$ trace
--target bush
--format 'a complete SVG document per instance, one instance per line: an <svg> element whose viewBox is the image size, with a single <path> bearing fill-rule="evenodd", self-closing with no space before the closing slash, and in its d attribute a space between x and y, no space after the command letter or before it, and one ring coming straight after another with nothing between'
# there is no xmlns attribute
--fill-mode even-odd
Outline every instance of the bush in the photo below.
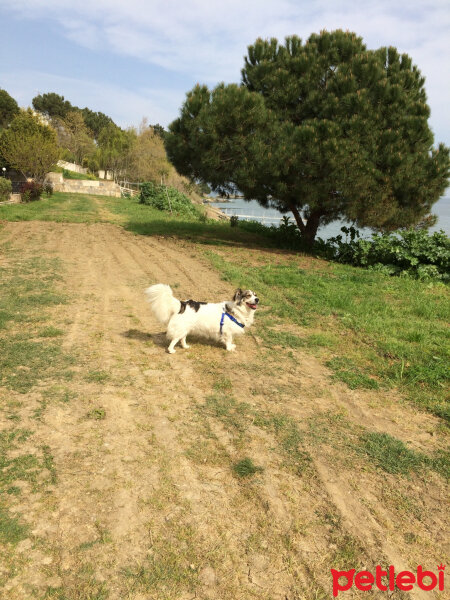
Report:
<svg viewBox="0 0 450 600"><path fill-rule="evenodd" d="M369 269L393 276L406 276L422 280L438 279L444 282L450 281L450 238L442 231L430 234L425 230L412 229L382 234L372 234L371 239L361 239L358 231L353 227L342 227L341 230L346 238L341 234L325 241L319 237L315 242L313 250L316 255L329 260ZM286 216L281 220L279 228L273 225L269 227L255 221L238 221L237 226L247 231L260 234L270 238L277 247L295 250L304 250L301 233L297 226Z"/></svg>
<svg viewBox="0 0 450 600"><path fill-rule="evenodd" d="M24 183L21 187L20 193L21 193L22 202L28 203L26 202L36 201L40 199L42 194L44 190L44 186L37 182L33 181L29 181Z"/></svg>
<svg viewBox="0 0 450 600"><path fill-rule="evenodd" d="M326 258L340 262L364 267L391 275L410 276L419 279L439 279L445 281L450 280L450 240L444 231L436 232L430 235L424 230L408 230L384 234L373 234L370 239L361 239L357 230L352 227L344 227L340 229L349 237L343 242L343 236L339 235L326 241L318 240L315 249L317 253Z"/></svg>
<svg viewBox="0 0 450 600"><path fill-rule="evenodd" d="M4 177L0 177L0 202L8 201L10 197L10 195L12 191L12 185L11 180L8 179Z"/></svg>
<svg viewBox="0 0 450 600"><path fill-rule="evenodd" d="M151 206L162 211L168 211L180 215L198 217L199 215L198 211L189 198L174 188L161 185L156 185L150 182L141 185L139 203Z"/></svg>

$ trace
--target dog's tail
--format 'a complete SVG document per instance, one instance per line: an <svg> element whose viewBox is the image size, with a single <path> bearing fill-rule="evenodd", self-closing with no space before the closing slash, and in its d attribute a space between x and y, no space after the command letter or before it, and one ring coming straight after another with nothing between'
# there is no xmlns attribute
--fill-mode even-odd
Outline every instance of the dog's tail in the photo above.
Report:
<svg viewBox="0 0 450 600"><path fill-rule="evenodd" d="M167 325L173 315L179 312L181 307L181 302L174 297L170 286L163 284L155 284L146 289L145 293L151 306L151 310L158 321L165 325Z"/></svg>

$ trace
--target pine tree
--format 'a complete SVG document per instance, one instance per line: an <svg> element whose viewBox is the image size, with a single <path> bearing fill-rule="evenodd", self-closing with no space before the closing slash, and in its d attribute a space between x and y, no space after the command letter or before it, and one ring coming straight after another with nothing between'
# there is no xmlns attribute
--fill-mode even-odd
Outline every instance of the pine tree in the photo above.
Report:
<svg viewBox="0 0 450 600"><path fill-rule="evenodd" d="M443 144L433 149L433 135L428 125L429 109L424 88L424 79L409 57L391 48L368 50L357 34L341 31L315 33L304 43L296 36L289 37L283 46L276 39L258 40L248 48L240 86L221 84L211 91L204 86L197 86L188 94L179 118L170 125L166 146L170 160L183 175L210 183L213 189L224 191L238 189L249 199L256 199L262 206L274 206L282 212L292 212L306 244L311 245L320 226L338 219L348 219L359 225L385 231L411 226L424 219L446 188L449 170L449 151Z"/></svg>
<svg viewBox="0 0 450 600"><path fill-rule="evenodd" d="M75 109L70 102L64 99L64 97L53 92L40 94L33 98L32 101L33 108L37 111L49 117L56 117L65 118L68 112Z"/></svg>
<svg viewBox="0 0 450 600"><path fill-rule="evenodd" d="M7 127L16 115L19 114L19 107L15 99L11 97L9 93L5 89L0 89L0 129Z"/></svg>

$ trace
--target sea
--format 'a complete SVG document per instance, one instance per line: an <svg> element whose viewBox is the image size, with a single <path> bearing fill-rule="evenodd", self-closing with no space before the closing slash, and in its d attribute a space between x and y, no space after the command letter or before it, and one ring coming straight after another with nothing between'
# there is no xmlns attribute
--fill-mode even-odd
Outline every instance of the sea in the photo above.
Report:
<svg viewBox="0 0 450 600"><path fill-rule="evenodd" d="M278 226L283 215L273 208L264 208L255 200L247 201L241 198L236 198L224 202L222 201L212 202L211 205L219 208L227 215L235 215L244 220L252 220L260 222L266 225L273 225ZM450 236L450 195L446 195L440 198L438 202L434 204L432 211L438 218L436 225L430 228L429 232L444 230L445 233ZM335 221L319 229L316 237L319 237L325 240L342 233L340 227L352 225L344 221ZM361 237L370 237L372 230L368 229L359 229ZM286 216L290 216L291 221L295 222L293 217L290 213L286 213Z"/></svg>

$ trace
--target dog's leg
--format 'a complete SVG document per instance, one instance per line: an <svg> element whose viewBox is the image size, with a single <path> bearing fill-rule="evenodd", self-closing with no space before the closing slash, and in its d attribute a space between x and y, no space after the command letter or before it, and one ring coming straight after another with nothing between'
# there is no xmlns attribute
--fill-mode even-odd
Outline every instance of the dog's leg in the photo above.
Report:
<svg viewBox="0 0 450 600"><path fill-rule="evenodd" d="M234 351L236 347L236 345L232 343L232 335L228 333L225 333L223 336L223 341L225 344L226 350L229 351Z"/></svg>
<svg viewBox="0 0 450 600"><path fill-rule="evenodd" d="M180 343L182 348L185 349L189 349L190 347L186 342L186 336L185 336L181 339Z"/></svg>
<svg viewBox="0 0 450 600"><path fill-rule="evenodd" d="M174 348L176 344L180 341L181 338L173 338L168 348L168 353L170 353L172 354L176 352Z"/></svg>

